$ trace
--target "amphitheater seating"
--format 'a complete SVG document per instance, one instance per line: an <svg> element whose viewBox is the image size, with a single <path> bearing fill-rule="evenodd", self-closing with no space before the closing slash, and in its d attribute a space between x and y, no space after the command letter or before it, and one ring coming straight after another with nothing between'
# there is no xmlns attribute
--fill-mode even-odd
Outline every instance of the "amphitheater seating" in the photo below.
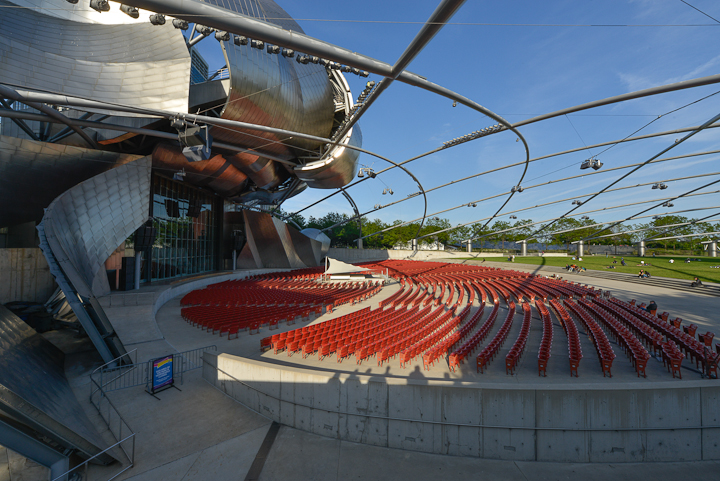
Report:
<svg viewBox="0 0 720 481"><path fill-rule="evenodd" d="M568 356L570 367L570 375L573 376L578 377L578 370L580 361L582 358L582 350L576 325L561 303L557 300L551 300L550 304L554 309L567 336L568 340Z"/></svg>
<svg viewBox="0 0 720 481"><path fill-rule="evenodd" d="M476 358L477 371L481 373L483 372L487 365L495 356L506 339L510 330L515 314L515 303L511 301L508 305L508 313L505 320L496 334L490 342L480 353Z"/></svg>

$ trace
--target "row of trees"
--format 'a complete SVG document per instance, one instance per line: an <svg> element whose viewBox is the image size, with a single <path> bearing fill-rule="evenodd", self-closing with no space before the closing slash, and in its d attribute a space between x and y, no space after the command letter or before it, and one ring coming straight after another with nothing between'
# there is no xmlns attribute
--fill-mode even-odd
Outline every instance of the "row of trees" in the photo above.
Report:
<svg viewBox="0 0 720 481"><path fill-rule="evenodd" d="M449 220L436 217L429 217L418 234L419 222L404 224L400 219L389 224L377 219L362 218L362 235L377 234L364 240L364 246L370 248L391 248L397 245L408 245L415 236L429 236L422 240L429 243L435 241L448 245L460 246L463 240L483 236L483 240L513 242L525 239L532 243L536 242L553 245L567 245L590 236L612 234L612 237L603 237L589 241L593 244L610 245L628 245L658 234L657 237L720 232L720 223L699 222L695 224L671 227L677 224L686 224L694 220L683 216L668 215L654 220L648 223L619 225L607 230L592 219L581 219L567 218L561 219L538 234L534 239L530 237L543 226L528 219L511 222L498 220L487 227L480 223L452 228ZM325 231L334 247L351 247L356 245L356 239L361 236L358 221L345 214L329 213L319 218L311 217L307 220L297 213L290 218L301 228L314 228ZM647 248L655 248L672 246L682 249L695 249L701 241L709 239L714 236L698 236L682 239L647 242ZM434 235L433 232L451 229Z"/></svg>

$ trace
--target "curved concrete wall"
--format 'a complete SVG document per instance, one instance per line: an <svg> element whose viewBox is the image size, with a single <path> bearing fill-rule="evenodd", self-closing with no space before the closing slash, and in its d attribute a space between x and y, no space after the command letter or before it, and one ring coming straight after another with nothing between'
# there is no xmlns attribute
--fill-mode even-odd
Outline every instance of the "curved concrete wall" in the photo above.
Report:
<svg viewBox="0 0 720 481"><path fill-rule="evenodd" d="M516 385L467 383L358 375L354 373L330 373L279 366L224 354L205 353L203 375L206 380L245 406L285 425L322 435L372 445L432 453L510 460L568 462L633 462L711 460L720 459L720 384L717 380L664 382L647 385L605 383L550 386L539 384Z"/></svg>

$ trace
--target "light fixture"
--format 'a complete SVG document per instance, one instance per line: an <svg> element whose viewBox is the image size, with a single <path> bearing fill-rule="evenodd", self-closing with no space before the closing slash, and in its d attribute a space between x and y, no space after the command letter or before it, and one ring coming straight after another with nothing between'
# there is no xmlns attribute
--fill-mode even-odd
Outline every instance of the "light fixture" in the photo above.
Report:
<svg viewBox="0 0 720 481"><path fill-rule="evenodd" d="M283 56L289 58L291 58L295 56L295 51L292 49L287 48L283 48L282 53Z"/></svg>
<svg viewBox="0 0 720 481"><path fill-rule="evenodd" d="M234 40L235 45L240 46L242 45L243 46L248 44L248 40L247 37L243 36L236 36L235 35Z"/></svg>
<svg viewBox="0 0 720 481"><path fill-rule="evenodd" d="M357 68L353 67L352 69L352 73L356 75L359 75L360 74L360 70Z"/></svg>
<svg viewBox="0 0 720 481"><path fill-rule="evenodd" d="M320 60L320 58L316 56L312 56L311 55L310 60L313 64L318 64Z"/></svg>
<svg viewBox="0 0 720 481"><path fill-rule="evenodd" d="M525 189L522 186L518 185L517 186L513 186L511 190L511 193L521 192Z"/></svg>
<svg viewBox="0 0 720 481"><path fill-rule="evenodd" d="M208 36L214 32L215 30L214 28L203 25L197 24L195 28L198 33L204 36Z"/></svg>
<svg viewBox="0 0 720 481"><path fill-rule="evenodd" d="M139 18L139 12L137 8L136 7L123 4L121 4L120 7L120 11L131 17L135 19Z"/></svg>
<svg viewBox="0 0 720 481"><path fill-rule="evenodd" d="M208 126L190 125L185 124L185 128L179 131L178 139L183 146L183 155L191 162L200 161L209 159L211 154L212 138L209 133Z"/></svg>
<svg viewBox="0 0 720 481"><path fill-rule="evenodd" d="M571 203L574 205L582 205L582 202L579 200L575 200Z"/></svg>
<svg viewBox="0 0 720 481"><path fill-rule="evenodd" d="M73 4L77 4L79 0L66 0L68 3Z"/></svg>
<svg viewBox="0 0 720 481"><path fill-rule="evenodd" d="M271 54L279 54L280 52L280 47L276 45L267 45L267 52Z"/></svg>
<svg viewBox="0 0 720 481"><path fill-rule="evenodd" d="M663 183L660 183L660 187L659 185L660 190L664 190L668 188L668 186Z"/></svg>
<svg viewBox="0 0 720 481"><path fill-rule="evenodd" d="M344 65L342 65L340 69L343 72L348 73L352 71L351 67Z"/></svg>
<svg viewBox="0 0 720 481"><path fill-rule="evenodd" d="M252 39L250 42L250 46L253 48L260 49L260 50L264 49L265 44L264 43L264 42L260 40Z"/></svg>
<svg viewBox="0 0 720 481"><path fill-rule="evenodd" d="M151 24L156 26L159 25L164 25L166 21L165 16L161 14L151 14L149 18Z"/></svg>
<svg viewBox="0 0 720 481"><path fill-rule="evenodd" d="M511 214L510 219L517 219L517 216L513 215L512 216Z"/></svg>
<svg viewBox="0 0 720 481"><path fill-rule="evenodd" d="M374 206L374 210L375 209L377 210L382 208L381 204L375 204Z"/></svg>
<svg viewBox="0 0 720 481"><path fill-rule="evenodd" d="M109 2L106 0L90 0L89 6L93 9L100 13L109 11L110 9Z"/></svg>
<svg viewBox="0 0 720 481"><path fill-rule="evenodd" d="M592 168L595 170L599 170L603 165L604 164L597 159L594 159L592 163Z"/></svg>
<svg viewBox="0 0 720 481"><path fill-rule="evenodd" d="M652 217L654 218L652 219L660 219L661 217L662 216L656 215Z"/></svg>
<svg viewBox="0 0 720 481"><path fill-rule="evenodd" d="M215 32L215 36L216 40L221 41L229 41L230 39L230 35L227 31L216 30Z"/></svg>
<svg viewBox="0 0 720 481"><path fill-rule="evenodd" d="M361 168L358 172L358 173L357 177L359 178L363 178L364 176L364 169Z"/></svg>
<svg viewBox="0 0 720 481"><path fill-rule="evenodd" d="M456 107L457 105L457 101L453 101L452 107Z"/></svg>
<svg viewBox="0 0 720 481"><path fill-rule="evenodd" d="M368 81L366 84L366 88L371 89L375 86L375 82L373 81Z"/></svg>
<svg viewBox="0 0 720 481"><path fill-rule="evenodd" d="M473 202L472 207L477 207L477 205L478 204L474 203Z"/></svg>
<svg viewBox="0 0 720 481"><path fill-rule="evenodd" d="M665 207L674 207L674 204L668 201L668 202L663 203L662 206Z"/></svg>
<svg viewBox="0 0 720 481"><path fill-rule="evenodd" d="M188 30L189 26L189 25L188 21L181 19L173 19L172 22L174 28L179 29L184 31Z"/></svg>
<svg viewBox="0 0 720 481"><path fill-rule="evenodd" d="M589 217L585 215L586 216L582 216L581 219L583 220L587 220L591 219Z"/></svg>
<svg viewBox="0 0 720 481"><path fill-rule="evenodd" d="M309 57L308 57L304 55L299 55L296 57L296 61L299 63L304 64L308 64L310 60Z"/></svg>

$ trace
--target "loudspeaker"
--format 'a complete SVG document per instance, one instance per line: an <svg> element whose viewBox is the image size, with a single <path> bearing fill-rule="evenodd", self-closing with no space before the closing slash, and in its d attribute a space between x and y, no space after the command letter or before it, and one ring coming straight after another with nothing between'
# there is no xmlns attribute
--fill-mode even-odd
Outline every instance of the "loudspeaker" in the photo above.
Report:
<svg viewBox="0 0 720 481"><path fill-rule="evenodd" d="M179 204L177 200L169 199L165 199L165 207L168 217L173 218L180 218L179 208Z"/></svg>
<svg viewBox="0 0 720 481"><path fill-rule="evenodd" d="M119 289L125 291L134 289L135 271L135 257L123 257L121 263L120 280L120 284Z"/></svg>
<svg viewBox="0 0 720 481"><path fill-rule="evenodd" d="M153 245L155 241L156 237L156 229L151 225L146 225L139 228L135 233L135 242L134 249L137 251L144 251L150 249Z"/></svg>

